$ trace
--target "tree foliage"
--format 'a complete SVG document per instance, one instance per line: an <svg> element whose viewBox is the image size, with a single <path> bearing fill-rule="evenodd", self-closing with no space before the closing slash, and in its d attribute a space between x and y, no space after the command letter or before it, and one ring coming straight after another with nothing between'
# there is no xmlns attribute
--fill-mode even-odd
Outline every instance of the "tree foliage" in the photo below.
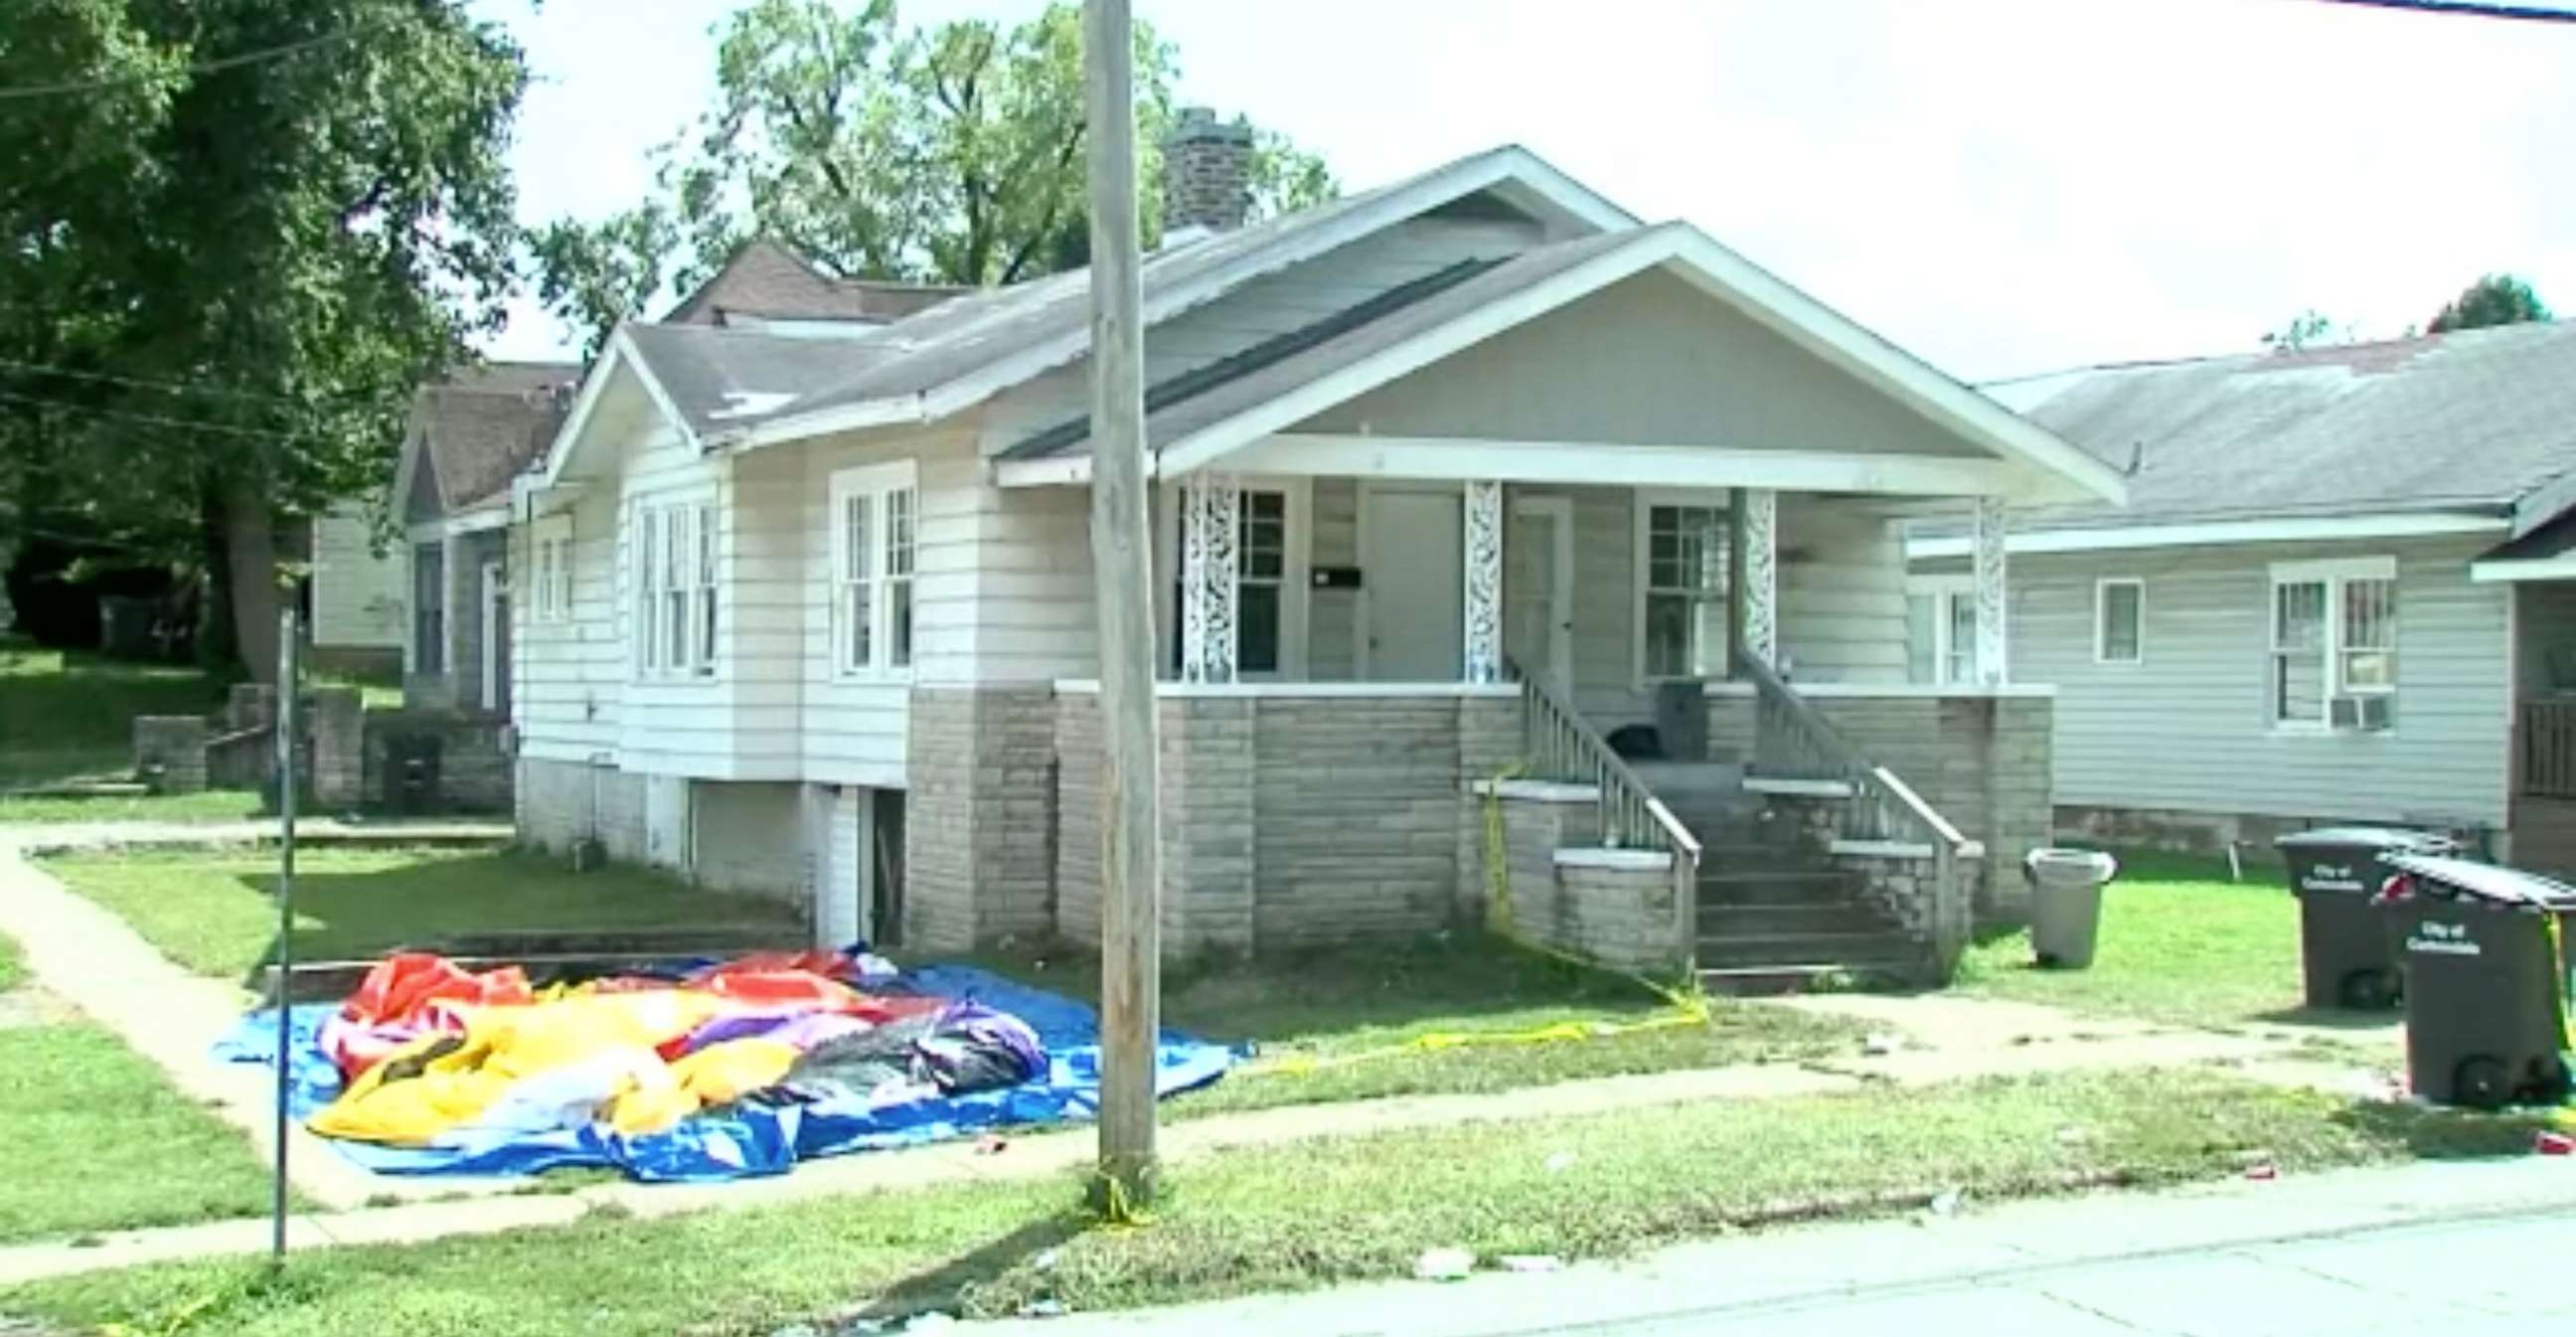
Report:
<svg viewBox="0 0 2576 1337"><path fill-rule="evenodd" d="M29 520L110 538L139 556L228 569L246 650L274 644L274 522L382 484L414 386L461 356L467 336L493 326L513 278L514 196L503 154L526 76L520 51L496 27L469 17L461 0L15 0L0 33L0 477Z"/></svg>
<svg viewBox="0 0 2576 1337"><path fill-rule="evenodd" d="M2339 326L2318 310L2306 309L2279 328L2261 335L2261 342L2274 352L2292 352L2321 345L2350 342L2355 334L2352 325Z"/></svg>
<svg viewBox="0 0 2576 1337"><path fill-rule="evenodd" d="M905 29L890 0L869 0L847 14L828 0L757 0L728 20L718 47L715 104L666 149L653 198L598 222L558 221L539 233L540 296L557 316L597 340L669 282L684 289L709 276L749 236L771 234L834 272L857 277L981 285L1006 284L1082 263L1087 246L1079 5L1064 0L1014 28L976 19ZM1142 200L1149 239L1159 228L1160 141L1171 114L1176 51L1138 23L1135 58ZM1330 198L1337 187L1321 160L1273 134L1257 137L1252 176L1256 217Z"/></svg>
<svg viewBox="0 0 2576 1337"><path fill-rule="evenodd" d="M2447 304L2429 322L2426 332L2437 334L2451 331L2551 320L2551 314L2528 282L2508 274L2483 275Z"/></svg>

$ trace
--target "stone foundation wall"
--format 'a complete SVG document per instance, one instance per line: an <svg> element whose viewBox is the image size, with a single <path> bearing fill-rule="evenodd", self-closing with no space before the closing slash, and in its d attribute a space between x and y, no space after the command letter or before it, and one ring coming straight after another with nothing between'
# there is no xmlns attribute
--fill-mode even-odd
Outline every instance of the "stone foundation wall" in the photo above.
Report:
<svg viewBox="0 0 2576 1337"><path fill-rule="evenodd" d="M1055 703L1051 687L916 688L911 692L907 749L906 879L903 944L916 950L962 951L1010 940L1044 940L1056 932L1054 830L1056 811Z"/></svg>
<svg viewBox="0 0 2576 1337"><path fill-rule="evenodd" d="M151 782L156 793L195 793L208 788L207 754L208 722L203 716L187 715L179 716L137 716L131 725L137 772Z"/></svg>
<svg viewBox="0 0 2576 1337"><path fill-rule="evenodd" d="M1653 973L1677 970L1688 957L1669 859L1634 851L1605 851L1592 848L1597 836L1597 799L1571 786L1506 784L1500 800L1473 795L1480 852L1477 866L1481 878L1493 878L1493 822L1501 825L1502 876L1511 911L1508 930L1517 937L1609 967ZM1560 862L1560 850L1572 853L1576 862Z"/></svg>
<svg viewBox="0 0 2576 1337"><path fill-rule="evenodd" d="M1303 945L1418 935L1473 920L1480 893L1466 784L1498 772L1519 747L1517 703L1505 697L1166 696L1158 701L1164 807L1161 825L1164 883L1161 914L1167 955L1229 955ZM1056 930L1074 941L1097 942L1100 931L1100 740L1097 696L1069 692L1056 701L1053 737L1057 765Z"/></svg>
<svg viewBox="0 0 2576 1337"><path fill-rule="evenodd" d="M809 905L809 840L801 785L794 783L696 782L691 785L693 880L701 886L725 892L757 896L799 906Z"/></svg>
<svg viewBox="0 0 2576 1337"><path fill-rule="evenodd" d="M1810 697L1811 703L1864 754L1894 772L1965 835L1986 845L1988 859L1961 871L1971 884L1980 922L2015 923L2027 916L2027 890L2017 870L2024 853L2052 841L2054 822L2050 761L2054 701L2044 697L1911 697Z"/></svg>
<svg viewBox="0 0 2576 1337"><path fill-rule="evenodd" d="M520 758L515 765L515 816L520 842L549 853L566 854L583 838L595 832L611 859L642 863L646 855L644 776L586 762Z"/></svg>

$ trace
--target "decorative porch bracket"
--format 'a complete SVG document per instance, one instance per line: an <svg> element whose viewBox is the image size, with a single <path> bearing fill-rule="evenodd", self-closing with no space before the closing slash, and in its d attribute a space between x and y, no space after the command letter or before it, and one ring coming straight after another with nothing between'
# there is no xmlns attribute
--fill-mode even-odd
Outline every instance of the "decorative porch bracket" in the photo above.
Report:
<svg viewBox="0 0 2576 1337"><path fill-rule="evenodd" d="M2008 603L2006 538L2008 513L2001 497L1985 496L1977 498L1972 542L1977 671L1982 684L1998 685L2009 681L2007 609Z"/></svg>
<svg viewBox="0 0 2576 1337"><path fill-rule="evenodd" d="M1739 643L1745 653L1767 667L1778 667L1777 492L1771 489L1745 488L1736 491L1737 534L1742 549L1735 569L1739 572L1740 610Z"/></svg>
<svg viewBox="0 0 2576 1337"><path fill-rule="evenodd" d="M1183 546L1180 619L1182 680L1192 682L1230 683L1236 680L1241 508L1240 489L1233 477L1203 470L1186 476L1180 492L1180 523Z"/></svg>
<svg viewBox="0 0 2576 1337"><path fill-rule="evenodd" d="M1486 684L1502 681L1502 573L1504 526L1501 482L1493 480L1468 480L1464 487L1464 677L1469 683Z"/></svg>

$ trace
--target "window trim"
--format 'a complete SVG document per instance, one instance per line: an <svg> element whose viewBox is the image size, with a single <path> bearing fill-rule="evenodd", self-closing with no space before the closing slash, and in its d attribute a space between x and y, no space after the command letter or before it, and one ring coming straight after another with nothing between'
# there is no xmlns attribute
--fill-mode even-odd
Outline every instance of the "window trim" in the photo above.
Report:
<svg viewBox="0 0 2576 1337"><path fill-rule="evenodd" d="M2095 581L2094 626L2094 664L2105 667L2135 667L2143 665L2146 647L2146 621L2145 580L2141 577L2101 577ZM2133 652L2129 658L2114 658L2109 654L2108 593L2114 586L2125 586L2135 591L2134 613L2135 627L2132 638Z"/></svg>
<svg viewBox="0 0 2576 1337"><path fill-rule="evenodd" d="M1955 608L1963 600L1973 613L1975 602L1975 582L1972 574L1934 574L1908 576L1905 593L1908 598L1925 597L1933 601L1932 687L1972 687L1981 685L1973 663L1967 680L1951 676L1950 662L1957 649L1955 634ZM1972 657L1977 647L1972 644L1968 649Z"/></svg>
<svg viewBox="0 0 2576 1337"><path fill-rule="evenodd" d="M529 615L536 624L559 625L572 621L572 551L573 523L570 515L558 515L537 519L531 530L530 566L535 578L531 582Z"/></svg>
<svg viewBox="0 0 2576 1337"><path fill-rule="evenodd" d="M662 684L709 683L719 680L725 652L721 621L710 645L699 628L710 603L722 617L723 509L717 487L704 485L629 494L625 500L621 590L630 675L635 682ZM703 553L713 556L716 580L713 589L697 580ZM655 583L655 572L685 578L679 587ZM666 663L658 651L672 646L676 634L680 655ZM678 592L678 627L671 626L669 600ZM643 611L649 593L655 611L648 626ZM714 533L702 540L699 529L710 526Z"/></svg>
<svg viewBox="0 0 2576 1337"><path fill-rule="evenodd" d="M1254 673L1237 670L1238 682L1300 682L1309 680L1313 546L1311 523L1313 478L1303 475L1240 475L1234 480L1240 493L1273 492L1283 494L1285 527L1280 620L1280 660L1277 670ZM1154 491L1152 575L1154 587L1156 634L1154 665L1157 680L1171 681L1171 667L1179 652L1180 614L1175 595L1181 580L1179 515L1183 479L1164 480ZM1354 674L1364 674L1365 611L1354 603ZM1354 483L1353 516L1359 513L1357 494L1366 484ZM1240 598L1238 594L1238 666L1240 645ZM1355 545L1359 520L1353 519Z"/></svg>
<svg viewBox="0 0 2576 1337"><path fill-rule="evenodd" d="M1650 594L1651 511L1658 506L1677 506L1715 509L1726 516L1729 547L1727 603L1730 641L1734 633L1735 530L1734 490L1725 488L1634 488L1631 515L1632 545L1630 627L1632 680L1639 691L1648 690L1660 683L1689 680L1681 677L1650 675L1647 668L1647 610ZM1731 661L1716 677L1733 677Z"/></svg>
<svg viewBox="0 0 2576 1337"><path fill-rule="evenodd" d="M908 458L835 470L827 479L825 516L831 681L842 683L910 682L919 659L919 578L923 509L917 461ZM854 625L845 612L849 550L845 517L850 501L864 498L867 515L865 534L869 560L864 581L869 590L868 663L858 666L850 662ZM889 497L910 494L907 572L891 573L893 528L889 523ZM907 586L913 616L905 663L894 663L894 602L888 587L899 581Z"/></svg>
<svg viewBox="0 0 2576 1337"><path fill-rule="evenodd" d="M2401 663L2402 645L2396 620L2400 577L2395 556L2376 556L2275 562L2269 564L2266 587L2266 637L2264 655L2264 712L2267 731L2279 735L2318 737L2334 735L2393 736L2397 729L2338 728L2334 723L2334 700L2347 696L2369 696L2395 699L2400 683L2351 689L2343 680L2345 639L2344 588L2351 581L2387 582L2391 593L2391 658ZM2323 670L2321 688L2323 710L2317 720L2284 720L2278 717L2279 685L2277 676L2280 638L2280 590L2284 585L2311 584L2323 585Z"/></svg>

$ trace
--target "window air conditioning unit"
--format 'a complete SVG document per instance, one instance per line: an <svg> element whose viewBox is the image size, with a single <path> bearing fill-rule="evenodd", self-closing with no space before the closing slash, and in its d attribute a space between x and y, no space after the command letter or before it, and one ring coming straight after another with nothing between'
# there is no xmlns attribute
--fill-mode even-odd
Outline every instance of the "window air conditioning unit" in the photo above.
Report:
<svg viewBox="0 0 2576 1337"><path fill-rule="evenodd" d="M2383 732L2393 728L2394 706L2393 695L2339 695L2331 701L2331 724L2334 729L2368 732Z"/></svg>

